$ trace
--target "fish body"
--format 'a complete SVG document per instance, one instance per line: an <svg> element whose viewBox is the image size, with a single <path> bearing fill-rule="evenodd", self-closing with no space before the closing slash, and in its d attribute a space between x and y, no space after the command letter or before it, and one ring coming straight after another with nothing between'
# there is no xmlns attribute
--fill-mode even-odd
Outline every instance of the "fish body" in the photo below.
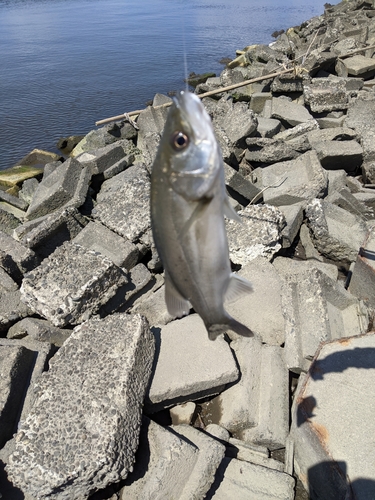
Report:
<svg viewBox="0 0 375 500"><path fill-rule="evenodd" d="M225 226L224 214L238 219L237 215L230 205L225 188L223 162L220 148L215 137L211 121L200 100L196 95L188 92L182 92L175 98L170 110L152 169L151 180L151 218L154 241L165 270L165 294L168 311L173 317L180 317L188 313L191 306L201 317L212 340L229 329L246 336L252 336L252 331L234 319L224 310L224 301L226 297L232 298L242 292L251 292L251 284L231 272L228 243Z"/></svg>

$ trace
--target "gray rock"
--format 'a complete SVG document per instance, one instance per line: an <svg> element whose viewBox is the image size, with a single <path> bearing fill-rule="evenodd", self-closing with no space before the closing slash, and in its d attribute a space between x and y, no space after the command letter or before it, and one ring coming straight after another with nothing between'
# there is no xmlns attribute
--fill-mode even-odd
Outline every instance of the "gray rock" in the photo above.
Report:
<svg viewBox="0 0 375 500"><path fill-rule="evenodd" d="M313 119L312 115L309 113L305 107L289 100L287 98L281 97L275 98L275 96L272 100L272 118L278 119L287 123L293 127L295 126Z"/></svg>
<svg viewBox="0 0 375 500"><path fill-rule="evenodd" d="M247 178L242 175L236 170L225 163L224 162L225 180L226 185L241 195L245 200L250 201L254 198L260 193L260 189L253 183Z"/></svg>
<svg viewBox="0 0 375 500"><path fill-rule="evenodd" d="M288 75L281 75L273 79L271 86L272 93L280 93L303 92L303 79L299 76L287 74Z"/></svg>
<svg viewBox="0 0 375 500"><path fill-rule="evenodd" d="M94 319L76 328L72 334L50 363L50 369L40 379L36 389L38 396L29 414L15 437L16 447L8 462L7 471L11 481L32 497L64 499L77 499L85 498L94 491L125 478L133 466L141 422L141 406L150 374L154 350L153 339L146 321L138 316L114 315L103 320Z"/></svg>
<svg viewBox="0 0 375 500"><path fill-rule="evenodd" d="M122 141L118 141L99 149L85 152L75 158L84 166L90 169L93 176L104 172L111 168L120 161L123 163L123 171L130 164L129 159L124 157L124 149L122 146L122 142L127 143L131 141Z"/></svg>
<svg viewBox="0 0 375 500"><path fill-rule="evenodd" d="M225 98L222 98L214 109L213 124L215 131L219 129L223 131L227 140L228 147L241 146L246 138L252 135L256 131L257 125L257 120L253 112L246 103L240 102L233 103Z"/></svg>
<svg viewBox="0 0 375 500"><path fill-rule="evenodd" d="M120 500L132 500L136 499L153 500L175 499L179 498L197 463L199 452L198 448L192 443L176 433L171 431L144 417L140 434L139 447L137 452L134 470L126 480L126 485L121 491Z"/></svg>
<svg viewBox="0 0 375 500"><path fill-rule="evenodd" d="M311 232L314 244L320 253L333 260L351 262L355 261L359 249L363 242L367 232L367 226L360 217L345 210L324 200L313 199L306 207L306 214L308 222L308 226Z"/></svg>
<svg viewBox="0 0 375 500"><path fill-rule="evenodd" d="M13 237L25 245L35 251L37 255L43 258L48 257L60 245L65 241L73 239L82 229L88 223L87 219L80 214L77 209L72 207L63 210L57 211L52 214L27 222L13 230Z"/></svg>
<svg viewBox="0 0 375 500"><path fill-rule="evenodd" d="M287 474L271 469L239 460L225 458L220 465L217 475L217 480L210 491L207 496L207 500L220 500L252 498L258 500L294 500L294 479Z"/></svg>
<svg viewBox="0 0 375 500"><path fill-rule="evenodd" d="M226 457L233 458L261 466L281 472L284 472L284 464L276 459L269 458L269 451L266 447L247 442L234 438L228 438L229 442L226 451Z"/></svg>
<svg viewBox="0 0 375 500"><path fill-rule="evenodd" d="M339 76L345 76L350 75L357 76L359 75L365 78L373 77L375 73L375 63L373 58L369 58L364 56L360 54L357 54L350 57L340 60L339 67L337 67Z"/></svg>
<svg viewBox="0 0 375 500"><path fill-rule="evenodd" d="M328 179L326 171L322 168L315 151L309 151L293 160L277 163L264 168L262 178L263 188L268 187L263 194L264 202L273 205L290 205L301 201L323 196L327 189Z"/></svg>
<svg viewBox="0 0 375 500"><path fill-rule="evenodd" d="M202 321L196 313L180 320L176 320L161 328L160 333L154 332L157 337L157 362L149 390L147 405L148 411L153 412L172 406L179 403L189 401L216 394L222 390L227 383L234 382L238 377L238 369L229 347L222 336L213 342L208 339L207 332Z"/></svg>
<svg viewBox="0 0 375 500"><path fill-rule="evenodd" d="M359 250L352 273L349 285L349 291L357 297L364 301L369 306L375 309L374 287L375 279L373 253L375 250L375 227L371 228Z"/></svg>
<svg viewBox="0 0 375 500"><path fill-rule="evenodd" d="M36 191L26 214L27 219L33 219L40 217L56 210L70 206L79 207L84 203L88 189L91 176L91 171L72 158L66 161L45 178L44 176Z"/></svg>
<svg viewBox="0 0 375 500"><path fill-rule="evenodd" d="M24 273L31 270L38 265L39 260L36 254L31 250L23 245L7 234L0 231L0 266L4 268L12 278L18 282L20 282Z"/></svg>
<svg viewBox="0 0 375 500"><path fill-rule="evenodd" d="M326 141L313 145L322 166L325 170L332 169L343 169L352 174L356 173L356 172L361 165L363 160L363 148L355 141Z"/></svg>
<svg viewBox="0 0 375 500"><path fill-rule="evenodd" d="M137 122L139 129L137 140L137 147L142 151L144 163L149 167L151 166L154 160L161 135L163 131L169 110L167 107L159 108L149 106L144 110L142 110L138 117Z"/></svg>
<svg viewBox="0 0 375 500"><path fill-rule="evenodd" d="M133 243L139 240L151 227L149 208L149 196L150 182L148 173L143 165L138 165L127 168L127 170L104 182L100 191L97 197L97 204L95 208L92 212L93 217L116 233L126 238Z"/></svg>
<svg viewBox="0 0 375 500"><path fill-rule="evenodd" d="M7 338L12 339L20 339L27 336L37 341L50 343L60 347L71 334L71 330L63 330L56 327L48 321L36 318L28 317L18 322L9 329L7 334Z"/></svg>
<svg viewBox="0 0 375 500"><path fill-rule="evenodd" d="M306 266L300 266L299 273L297 267L290 275L286 277L282 295L283 308L286 324L285 337L285 357L288 368L298 374L301 370L307 370L320 342L330 340L358 335L366 330L368 321L366 313L356 297L350 294L344 287L316 268L306 270Z"/></svg>
<svg viewBox="0 0 375 500"><path fill-rule="evenodd" d="M22 198L19 198L8 193L6 191L0 190L0 200L1 200L9 204L14 207L18 208L20 210L24 211L27 209L28 205Z"/></svg>
<svg viewBox="0 0 375 500"><path fill-rule="evenodd" d="M178 425L185 424L189 426L191 425L194 418L197 413L197 405L192 402L188 402L172 407L169 411L173 426L174 425Z"/></svg>
<svg viewBox="0 0 375 500"><path fill-rule="evenodd" d="M158 326L165 325L171 321L174 318L168 313L165 300L165 286L160 284L147 295L139 298L134 305L133 310L138 313L144 315L152 326Z"/></svg>
<svg viewBox="0 0 375 500"><path fill-rule="evenodd" d="M0 332L6 331L13 324L27 316L31 313L30 309L21 301L21 293L15 281L0 267Z"/></svg>
<svg viewBox="0 0 375 500"><path fill-rule="evenodd" d="M346 184L348 177L345 171L341 169L337 170L331 170L327 172L328 174L328 196L335 193L336 191L340 191L342 188L346 187Z"/></svg>
<svg viewBox="0 0 375 500"><path fill-rule="evenodd" d="M128 240L118 235L98 222L90 221L86 227L71 241L93 251L98 252L105 256L114 262L117 266L125 268L129 270L137 264L139 255L138 248Z"/></svg>
<svg viewBox="0 0 375 500"><path fill-rule="evenodd" d="M257 132L262 136L260 137L269 138L273 137L280 131L281 127L281 123L279 120L268 118L258 117L258 123Z"/></svg>
<svg viewBox="0 0 375 500"><path fill-rule="evenodd" d="M367 206L359 200L350 192L348 188L344 187L337 191L327 196L325 200L330 203L334 204L350 212L355 215L362 217L364 221L365 220L370 217L373 218L373 211L369 210Z"/></svg>
<svg viewBox="0 0 375 500"><path fill-rule="evenodd" d="M305 136L308 132L319 129L318 121L314 119L311 119L306 122L302 123L278 133L274 138L283 141L290 141L297 138Z"/></svg>
<svg viewBox="0 0 375 500"><path fill-rule="evenodd" d="M279 206L279 208L283 213L286 221L286 225L282 231L282 248L289 248L292 244L296 237L299 231L302 224L304 214L302 204L293 204L295 205Z"/></svg>
<svg viewBox="0 0 375 500"><path fill-rule="evenodd" d="M251 109L255 112L253 113L261 114L263 110L266 101L272 99L272 94L269 92L256 92L251 95L250 105L250 109Z"/></svg>
<svg viewBox="0 0 375 500"><path fill-rule="evenodd" d="M233 263L237 264L244 265L259 256L263 256L270 260L273 256L281 247L281 232L285 225L285 219L281 211L276 207L268 205L249 205L237 213L242 220L242 224L232 220L226 222L229 246L230 258Z"/></svg>
<svg viewBox="0 0 375 500"><path fill-rule="evenodd" d="M14 209L8 204L4 202L0 202L0 230L8 234L11 234L13 230L20 224L24 221L25 216L25 212L19 211L21 210Z"/></svg>
<svg viewBox="0 0 375 500"><path fill-rule="evenodd" d="M30 178L32 179L27 179L23 182L21 190L19 192L19 197L22 199L29 205L32 199L39 184L38 180L35 178Z"/></svg>
<svg viewBox="0 0 375 500"><path fill-rule="evenodd" d="M117 289L127 281L125 274L107 258L72 243L65 243L46 259L31 273L26 274L21 287L22 300L33 310L51 322L58 327L63 327L68 324L77 324L88 319L93 314L116 293Z"/></svg>
<svg viewBox="0 0 375 500"><path fill-rule="evenodd" d="M259 163L263 166L273 164L279 162L293 159L298 157L302 153L294 148L293 145L286 142L275 139L265 139L251 138L246 141L248 148L245 154L245 158L250 164ZM310 149L308 144L306 148Z"/></svg>
<svg viewBox="0 0 375 500"><path fill-rule="evenodd" d="M373 425L372 410L372 388L375 382L375 375L373 353L375 345L375 336L373 332L365 335L323 344L317 353L307 377L297 392L292 413L292 424L291 435L294 441L296 472L313 499L324 498L328 500L343 500L347 498L371 499L374 493L375 475L372 465L374 461L374 451L370 437ZM348 432L349 422L355 432Z"/></svg>
<svg viewBox="0 0 375 500"><path fill-rule="evenodd" d="M309 105L311 111L319 113L321 112L347 109L348 105L348 94L344 80L334 80L326 78L314 78L308 83L304 83L303 88L305 103Z"/></svg>

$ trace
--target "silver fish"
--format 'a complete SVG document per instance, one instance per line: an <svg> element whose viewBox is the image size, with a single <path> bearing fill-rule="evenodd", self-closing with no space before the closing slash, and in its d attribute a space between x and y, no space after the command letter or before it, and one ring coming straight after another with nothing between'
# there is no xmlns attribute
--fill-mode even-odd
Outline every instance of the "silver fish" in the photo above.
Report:
<svg viewBox="0 0 375 500"><path fill-rule="evenodd" d="M251 330L230 316L224 309L224 299L232 300L241 293L252 291L251 284L246 280L232 273L230 265L228 244L225 226L224 214L231 219L240 220L230 203L225 190L223 161L210 118L199 98L190 92L182 92L176 96L169 112L157 154L152 168L151 181L151 218L154 241L164 267L165 275L165 296L168 312L174 317L181 317L188 314L191 306L202 318L211 340L230 329L244 336L253 336Z"/></svg>

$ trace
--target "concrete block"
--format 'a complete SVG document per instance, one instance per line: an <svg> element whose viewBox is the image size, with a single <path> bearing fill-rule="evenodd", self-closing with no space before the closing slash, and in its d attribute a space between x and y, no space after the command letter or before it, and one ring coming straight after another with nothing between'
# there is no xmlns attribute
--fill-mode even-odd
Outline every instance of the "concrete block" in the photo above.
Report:
<svg viewBox="0 0 375 500"><path fill-rule="evenodd" d="M329 500L343 500L348 498L369 499L373 498L375 490L375 476L373 464L375 459L372 436L374 397L372 388L375 382L374 360L375 334L372 332L365 335L323 344L318 351L305 380L299 388L293 406L291 436L294 441L295 451L295 468L299 477L313 500L323 498Z"/></svg>
<svg viewBox="0 0 375 500"><path fill-rule="evenodd" d="M365 221L370 218L373 218L373 212L362 202L357 199L350 191L347 187L344 187L335 192L329 195L324 199L328 202L334 204L343 209L351 213L360 217Z"/></svg>
<svg viewBox="0 0 375 500"><path fill-rule="evenodd" d="M322 168L316 153L313 151L309 151L293 160L277 163L264 168L262 178L263 187L271 186L263 192L264 202L269 204L278 206L285 205L290 205L301 201L323 196L327 190L328 178L326 171Z"/></svg>
<svg viewBox="0 0 375 500"><path fill-rule="evenodd" d="M129 162L124 157L124 150L121 143L123 141L118 141L102 148L85 152L75 158L81 163L81 165L90 169L92 175L96 175L102 173L113 166L113 165L122 160L124 164L123 169L125 169Z"/></svg>
<svg viewBox="0 0 375 500"><path fill-rule="evenodd" d="M266 101L272 99L272 93L270 92L256 92L251 95L250 103L250 107L254 112L255 113L260 114L263 110Z"/></svg>
<svg viewBox="0 0 375 500"><path fill-rule="evenodd" d="M155 331L157 352L156 357L157 362L154 370L147 401L147 410L153 412L183 402L189 401L216 394L223 389L225 385L238 379L238 370L229 346L222 336L213 342L208 339L207 332L202 321L196 313L180 320L176 320L161 328L160 332Z"/></svg>
<svg viewBox="0 0 375 500"><path fill-rule="evenodd" d="M284 472L284 464L280 461L269 458L269 452L268 448L250 443L234 438L230 438L226 450L226 457L233 458L254 464L281 472Z"/></svg>
<svg viewBox="0 0 375 500"><path fill-rule="evenodd" d="M24 273L31 270L39 264L39 260L36 254L31 250L7 234L0 231L0 266L4 268L16 281L19 281Z"/></svg>
<svg viewBox="0 0 375 500"><path fill-rule="evenodd" d="M283 309L286 323L285 338L285 357L288 368L292 371L298 373L302 370L306 371L320 343L324 341L354 336L364 332L367 328L368 322L367 314L360 302L339 283L334 281L322 271L314 267L286 277L282 295Z"/></svg>
<svg viewBox="0 0 375 500"><path fill-rule="evenodd" d="M179 497L179 500L199 500L203 499L214 481L216 472L225 454L225 446L206 434L188 425L171 426L171 429L189 442L194 444L198 449L198 457L194 468Z"/></svg>
<svg viewBox="0 0 375 500"><path fill-rule="evenodd" d="M132 500L136 499L153 500L179 499L184 487L197 464L199 449L192 443L168 428L163 427L144 417L141 429L139 442L134 469L126 480L125 486L120 493L120 500Z"/></svg>
<svg viewBox="0 0 375 500"><path fill-rule="evenodd" d="M114 264L108 259L92 251L87 250L80 246L69 242L65 243L46 259L31 273L25 275L21 288L22 300L33 310L51 322L58 327L63 327L69 324L77 324L88 319L93 314L116 293L117 289L127 282L125 274Z"/></svg>
<svg viewBox="0 0 375 500"><path fill-rule="evenodd" d="M141 296L136 302L133 307L133 311L145 316L152 326L158 326L165 325L174 319L167 311L165 299L165 286L159 284L159 286L154 289L147 295Z"/></svg>
<svg viewBox="0 0 375 500"><path fill-rule="evenodd" d="M268 205L249 205L237 213L242 220L242 224L232 220L227 220L226 224L228 237L230 257L231 261L236 264L244 265L259 256L263 256L270 260L273 256L281 247L281 232L285 225L285 219L281 211L276 207Z"/></svg>
<svg viewBox="0 0 375 500"><path fill-rule="evenodd" d="M11 327L9 329L7 335L7 339L21 339L27 336L30 338L40 342L46 342L54 345L60 347L70 335L71 331L57 328L48 321L35 318L29 317L21 320Z"/></svg>
<svg viewBox="0 0 375 500"><path fill-rule="evenodd" d="M289 143L275 139L267 139L251 138L246 141L248 148L245 154L245 158L250 164L257 163L264 165L271 164L296 158L301 154Z"/></svg>
<svg viewBox="0 0 375 500"><path fill-rule="evenodd" d="M285 328L281 302L281 295L282 283L277 273L272 265L264 257L259 257L244 265L238 274L252 283L253 288L253 292L240 297L231 303L225 304L226 310L239 321L248 326L265 344L281 346L285 340L285 336L284 332ZM230 331L228 334L230 338L234 339L239 338L238 335ZM258 314L261 309L262 314Z"/></svg>
<svg viewBox="0 0 375 500"><path fill-rule="evenodd" d="M118 235L101 224L93 221L90 221L86 227L71 241L93 251L98 252L105 256L114 262L117 266L129 269L133 268L137 263L139 255L138 248L128 240Z"/></svg>
<svg viewBox="0 0 375 500"><path fill-rule="evenodd" d="M127 170L104 182L100 191L97 197L97 204L95 208L92 212L93 217L107 227L116 233L126 238L133 243L137 241L151 226L149 208L149 199L150 179L145 167L141 165L129 167Z"/></svg>
<svg viewBox="0 0 375 500"><path fill-rule="evenodd" d="M281 75L273 79L271 86L272 93L282 93L303 92L303 79L300 77L288 74L286 75Z"/></svg>
<svg viewBox="0 0 375 500"><path fill-rule="evenodd" d="M17 228L13 232L13 237L31 249L42 258L46 258L59 246L65 241L73 239L83 228L87 224L87 220L81 215L77 209L73 207L68 208L27 222Z"/></svg>
<svg viewBox="0 0 375 500"><path fill-rule="evenodd" d="M289 258L281 257L277 257L273 260L272 264L281 278L281 279L285 279L290 275L298 275L302 272L312 270L312 268L316 268L325 274L335 282L338 280L338 267L334 264L327 263L314 258L314 262L312 266L311 259L302 260L298 260Z"/></svg>
<svg viewBox="0 0 375 500"><path fill-rule="evenodd" d="M328 196L336 192L336 191L340 191L342 188L346 187L346 181L348 177L345 171L341 169L337 170L331 170L327 171L328 177Z"/></svg>
<svg viewBox="0 0 375 500"><path fill-rule="evenodd" d="M283 213L286 221L286 225L282 231L282 248L289 248L292 244L299 231L302 224L303 218L303 208L302 204L295 204L293 205L279 206L279 208Z"/></svg>
<svg viewBox="0 0 375 500"><path fill-rule="evenodd" d="M357 133L361 133L369 129L374 130L375 126L375 98L370 94L367 98L363 97L351 101L349 105L345 122L345 126L349 128L354 129Z"/></svg>
<svg viewBox="0 0 375 500"><path fill-rule="evenodd" d="M310 81L303 84L303 92L305 103L309 105L311 111L319 113L326 111L340 110L347 109L348 105L348 99L349 95L346 88L345 81L341 80L332 80L328 78L315 78Z"/></svg>
<svg viewBox="0 0 375 500"><path fill-rule="evenodd" d="M281 127L281 123L279 120L268 118L258 117L258 123L257 132L262 136L260 137L269 138L273 137L280 131Z"/></svg>
<svg viewBox="0 0 375 500"><path fill-rule="evenodd" d="M359 250L352 273L349 285L349 292L365 302L370 307L375 308L375 296L374 292L375 282L375 268L373 256L375 251L375 227L373 227L366 236Z"/></svg>
<svg viewBox="0 0 375 500"><path fill-rule="evenodd" d="M47 214L61 208L69 206L79 207L85 202L91 176L91 171L72 158L70 158L62 164L49 175L43 178L34 194L32 201L26 213L26 217L30 220Z"/></svg>
<svg viewBox="0 0 375 500"><path fill-rule="evenodd" d="M225 97L223 97L218 103L214 110L213 123L215 131L220 128L225 134L229 146L239 146L244 143L245 138L251 136L256 131L258 123L253 111L249 108L247 103L241 102L234 103Z"/></svg>
<svg viewBox="0 0 375 500"><path fill-rule="evenodd" d="M230 437L230 433L223 427L220 426L216 424L211 423L205 426L205 432L222 442L229 442Z"/></svg>
<svg viewBox="0 0 375 500"><path fill-rule="evenodd" d="M0 191L0 200L5 202L11 205L12 206L17 208L22 211L26 211L28 206L28 202L27 204L23 199L18 197L19 196L14 196L8 192L1 190Z"/></svg>
<svg viewBox="0 0 375 500"><path fill-rule="evenodd" d="M196 404L192 402L189 402L174 406L170 410L170 414L173 425L180 425L182 424L191 425L197 409Z"/></svg>
<svg viewBox="0 0 375 500"><path fill-rule="evenodd" d="M13 230L25 220L26 213L16 208L5 202L0 202L0 230L8 234L11 234Z"/></svg>
<svg viewBox="0 0 375 500"><path fill-rule="evenodd" d="M294 479L287 474L271 469L239 460L225 458L222 462L218 470L217 479L206 497L207 500L249 499L264 500L294 500Z"/></svg>
<svg viewBox="0 0 375 500"><path fill-rule="evenodd" d="M225 184L238 193L246 200L250 202L252 200L260 193L260 189L248 179L243 176L237 171L235 169L224 163L225 179Z"/></svg>
<svg viewBox="0 0 375 500"><path fill-rule="evenodd" d="M343 169L347 172L353 174L357 172L363 161L363 148L355 141L326 141L314 145L315 150L323 168L327 170L332 169Z"/></svg>
<svg viewBox="0 0 375 500"><path fill-rule="evenodd" d="M375 63L373 58L369 58L359 54L340 60L340 62L345 66L347 74L355 76L362 75L366 76L368 78L375 74Z"/></svg>
<svg viewBox="0 0 375 500"><path fill-rule="evenodd" d="M357 256L358 251L367 233L367 226L360 217L345 210L324 200L314 199L306 206L306 214L308 226L311 232L314 244L320 253L333 260L351 262L355 261Z"/></svg>
<svg viewBox="0 0 375 500"><path fill-rule="evenodd" d="M140 317L121 314L111 316L103 320L93 319L76 328L70 337L50 362L50 370L41 376L36 388L38 396L29 414L15 437L15 450L9 458L6 470L10 480L24 492L32 497L61 499L86 498L94 491L125 478L133 466L141 422L141 406L150 374L154 350L154 343L147 322Z"/></svg>
<svg viewBox="0 0 375 500"><path fill-rule="evenodd" d="M290 100L284 97L273 97L271 103L272 101L272 113L271 118L275 118L287 123L293 127L295 126L313 119L313 117L308 111L305 107Z"/></svg>
<svg viewBox="0 0 375 500"><path fill-rule="evenodd" d="M287 141L295 139L304 135L313 130L319 129L318 121L313 118L305 122L299 124L293 127L278 133L274 138L283 141Z"/></svg>
<svg viewBox="0 0 375 500"><path fill-rule="evenodd" d="M14 282L10 276L1 268L0 269L0 332L6 332L12 325L26 316L30 315L31 311L21 300L21 293L16 282Z"/></svg>

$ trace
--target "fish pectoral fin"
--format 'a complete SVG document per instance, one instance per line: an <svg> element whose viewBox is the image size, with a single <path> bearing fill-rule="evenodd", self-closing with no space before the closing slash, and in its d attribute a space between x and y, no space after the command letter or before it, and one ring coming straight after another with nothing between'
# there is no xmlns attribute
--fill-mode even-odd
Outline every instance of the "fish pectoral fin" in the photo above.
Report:
<svg viewBox="0 0 375 500"><path fill-rule="evenodd" d="M168 313L175 318L179 318L188 314L191 307L190 302L182 297L175 287L167 273L165 273L165 299L167 307Z"/></svg>
<svg viewBox="0 0 375 500"><path fill-rule="evenodd" d="M194 222L200 218L207 207L211 199L205 198L198 202L191 215L187 221L186 221L181 230L179 234L179 239L183 239L190 229Z"/></svg>
<svg viewBox="0 0 375 500"><path fill-rule="evenodd" d="M225 294L225 302L232 302L242 295L246 293L251 293L253 290L251 283L247 280L233 273L232 273L227 290Z"/></svg>
<svg viewBox="0 0 375 500"><path fill-rule="evenodd" d="M235 221L242 223L242 221L240 217L234 209L230 203L229 200L228 196L225 196L223 204L223 212L226 217Z"/></svg>

